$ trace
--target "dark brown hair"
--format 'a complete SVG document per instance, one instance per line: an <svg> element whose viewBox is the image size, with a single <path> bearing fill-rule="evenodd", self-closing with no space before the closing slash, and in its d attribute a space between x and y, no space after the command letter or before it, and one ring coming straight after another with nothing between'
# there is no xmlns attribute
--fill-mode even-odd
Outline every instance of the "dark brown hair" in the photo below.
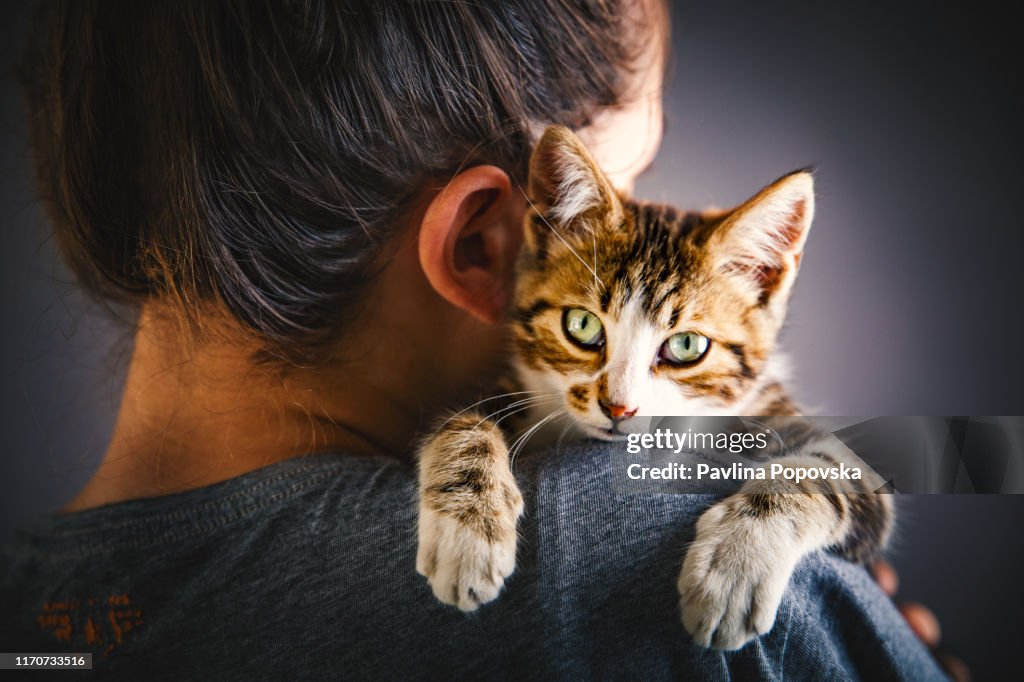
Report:
<svg viewBox="0 0 1024 682"><path fill-rule="evenodd" d="M630 26L625 0L522 0L515 2L188 0L56 0L39 6L22 72L41 193L49 209L63 253L81 282L94 292L116 300L167 299L188 319L201 315L205 303L220 305L262 341L270 356L311 363L352 318L380 248L427 183L442 183L465 163L494 163L523 180L534 126L555 122L578 129L600 108L619 102L639 40L651 35Z"/></svg>

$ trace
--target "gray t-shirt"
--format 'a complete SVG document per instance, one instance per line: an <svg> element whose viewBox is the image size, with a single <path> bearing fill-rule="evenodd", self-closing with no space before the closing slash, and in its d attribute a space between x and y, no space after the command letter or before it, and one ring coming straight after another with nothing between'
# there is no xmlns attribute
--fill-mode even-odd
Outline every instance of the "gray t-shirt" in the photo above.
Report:
<svg viewBox="0 0 1024 682"><path fill-rule="evenodd" d="M215 485L163 497L126 502L44 520L0 551L0 652L94 652L94 672L118 679L406 679L452 677L535 679L943 679L930 656L862 568L820 553L804 559L790 583L773 631L738 652L725 654L695 647L680 622L675 581L697 517L714 498L709 495L619 494L614 487L610 446L584 442L517 460L516 471L527 504L521 525L517 570L498 599L469 616L437 602L415 567L416 535L415 471L411 464L388 458L316 455L289 460Z"/></svg>

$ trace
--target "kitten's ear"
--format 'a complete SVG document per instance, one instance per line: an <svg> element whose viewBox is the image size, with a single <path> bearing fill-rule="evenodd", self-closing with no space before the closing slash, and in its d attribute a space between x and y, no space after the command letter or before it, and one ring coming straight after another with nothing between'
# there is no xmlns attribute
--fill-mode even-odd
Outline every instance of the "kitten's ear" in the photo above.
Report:
<svg viewBox="0 0 1024 682"><path fill-rule="evenodd" d="M612 186L578 137L567 128L560 126L549 126L534 149L530 163L528 189L530 198L536 211L557 228L570 229L579 225L583 218L600 216L606 220L620 220L623 208ZM539 228L552 229L540 221L535 220L530 222L539 230L527 229L528 246L534 247L536 238L543 236Z"/></svg>
<svg viewBox="0 0 1024 682"><path fill-rule="evenodd" d="M783 177L762 190L754 197L730 213L716 229L710 238L709 249L717 269L737 278L759 305L783 305L795 277L814 212L814 196L813 177L809 171L798 171Z"/></svg>

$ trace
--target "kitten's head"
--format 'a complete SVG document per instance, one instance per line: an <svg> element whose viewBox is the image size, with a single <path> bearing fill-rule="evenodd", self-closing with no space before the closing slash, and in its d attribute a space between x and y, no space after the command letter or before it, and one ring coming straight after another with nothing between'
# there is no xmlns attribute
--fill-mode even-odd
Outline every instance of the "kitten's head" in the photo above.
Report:
<svg viewBox="0 0 1024 682"><path fill-rule="evenodd" d="M728 211L685 213L671 207L634 202L617 194L578 139L566 128L552 127L544 133L531 159L529 194L534 207L527 216L514 311L518 369L528 389L559 395L578 426L589 435L608 438L627 428L630 415L684 415L739 414L768 379L768 368L814 210L813 179L808 172L795 172L774 182L739 207Z"/></svg>

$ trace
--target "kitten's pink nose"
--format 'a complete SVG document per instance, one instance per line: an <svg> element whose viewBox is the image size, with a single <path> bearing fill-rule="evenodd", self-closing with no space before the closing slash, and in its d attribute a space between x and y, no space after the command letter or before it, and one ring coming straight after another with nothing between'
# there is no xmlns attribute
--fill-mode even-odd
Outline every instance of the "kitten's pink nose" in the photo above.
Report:
<svg viewBox="0 0 1024 682"><path fill-rule="evenodd" d="M616 420L632 417L637 413L638 408L627 408L626 406L614 404L607 404L603 401L599 401L599 405L603 412L609 417Z"/></svg>

